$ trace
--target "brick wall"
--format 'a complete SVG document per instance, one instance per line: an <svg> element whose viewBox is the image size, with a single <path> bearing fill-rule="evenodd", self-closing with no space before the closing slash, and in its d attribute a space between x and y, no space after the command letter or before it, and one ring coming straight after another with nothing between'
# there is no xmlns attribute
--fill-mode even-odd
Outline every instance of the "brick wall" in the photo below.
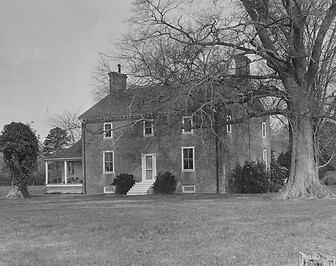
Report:
<svg viewBox="0 0 336 266"><path fill-rule="evenodd" d="M216 167L215 138L210 129L194 129L194 134L182 134L181 122L182 118L177 116L159 117L154 119L154 136L143 137L143 121L113 121L113 139L103 139L103 122L86 124L85 137L86 164L86 188L88 194L103 193L103 187L111 184L114 177L120 173L132 173L137 181L141 181L141 154L156 154L157 173L169 171L178 178L178 188L177 192L181 192L182 185L196 185L196 192L211 193L216 193ZM240 125L234 125L232 134L226 133L225 126L221 130L221 135L219 163L219 183L220 193L225 193L225 178L229 175L236 162L242 163L246 160L262 157L262 147L270 144L262 139L261 126L262 119L259 118ZM182 154L181 147L195 147L195 171L190 172L182 171ZM103 174L103 151L114 151L114 173L108 174Z"/></svg>

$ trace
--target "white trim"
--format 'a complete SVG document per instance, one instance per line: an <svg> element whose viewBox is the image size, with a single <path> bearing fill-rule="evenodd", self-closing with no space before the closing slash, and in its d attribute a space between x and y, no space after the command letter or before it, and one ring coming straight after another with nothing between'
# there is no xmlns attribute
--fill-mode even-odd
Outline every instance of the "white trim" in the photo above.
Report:
<svg viewBox="0 0 336 266"><path fill-rule="evenodd" d="M48 171L48 161L45 161L45 184L48 185L48 178L49 180Z"/></svg>
<svg viewBox="0 0 336 266"><path fill-rule="evenodd" d="M64 184L58 183L60 184L47 184L46 187L79 187L83 186L83 183L78 184L74 184L68 183L69 184Z"/></svg>
<svg viewBox="0 0 336 266"><path fill-rule="evenodd" d="M182 119L182 134L193 134L193 117L191 116L183 116ZM190 123L191 121L190 126L191 126L190 131L185 131L184 127L185 121L185 119L190 119Z"/></svg>
<svg viewBox="0 0 336 266"><path fill-rule="evenodd" d="M181 159L182 167L182 171L187 172L194 172L195 170L195 148L194 146L191 146L187 147L181 147ZM193 169L184 169L184 163L183 150L186 149L192 149L193 153Z"/></svg>
<svg viewBox="0 0 336 266"><path fill-rule="evenodd" d="M268 157L267 159L268 154L267 153L267 149L263 149L262 153L262 157L263 161L267 167L268 161Z"/></svg>
<svg viewBox="0 0 336 266"><path fill-rule="evenodd" d="M228 133L232 133L232 124L227 124L226 127L226 132ZM227 115L226 118L227 122L231 122L232 120L232 116L231 115Z"/></svg>
<svg viewBox="0 0 336 266"><path fill-rule="evenodd" d="M114 173L115 171L114 156L114 151L103 151L103 173ZM111 171L105 171L105 153L112 153L112 158L113 156L112 160L112 162L113 170Z"/></svg>
<svg viewBox="0 0 336 266"><path fill-rule="evenodd" d="M194 185L183 185L182 188L182 193L196 193L196 186ZM193 190L184 190L187 188L193 188Z"/></svg>
<svg viewBox="0 0 336 266"><path fill-rule="evenodd" d="M267 137L267 131L266 122L262 122L262 137L265 138Z"/></svg>
<svg viewBox="0 0 336 266"><path fill-rule="evenodd" d="M113 123L111 122L104 122L103 125L103 138L106 139L112 139L113 137ZM110 125L111 127L111 128L107 130L109 131L107 131L105 127L106 125ZM111 136L106 136L107 132L109 132L111 133Z"/></svg>
<svg viewBox="0 0 336 266"><path fill-rule="evenodd" d="M154 136L154 124L153 119L147 119L143 121L143 136L147 137ZM146 122L150 122L151 124L151 134L146 134L145 130L146 128L145 129Z"/></svg>
<svg viewBox="0 0 336 266"><path fill-rule="evenodd" d="M147 181L150 179L146 179L146 156L151 156L152 158L152 179L150 180L155 180L156 174L157 176L156 161L156 154L152 153L154 154L142 154L141 160L142 166L142 181Z"/></svg>

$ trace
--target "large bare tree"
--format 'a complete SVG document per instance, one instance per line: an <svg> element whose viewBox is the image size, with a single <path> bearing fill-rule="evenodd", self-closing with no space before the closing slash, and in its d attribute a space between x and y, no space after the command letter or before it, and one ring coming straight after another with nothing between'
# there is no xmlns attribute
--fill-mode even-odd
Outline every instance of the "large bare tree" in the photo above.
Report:
<svg viewBox="0 0 336 266"><path fill-rule="evenodd" d="M328 197L333 195L319 182L318 171L319 144L317 136L320 128L327 119L335 119L335 61L336 45L335 32L336 0L241 0L237 1L215 0L202 1L182 0L135 0L130 32L121 42L121 52L118 59L124 59L130 73L142 83L181 84L189 92L182 94L195 99L195 91L205 90L207 94L206 101L199 105L198 110L207 107L210 103L216 106L235 106L246 107L247 103L259 98L272 99L274 103L271 108L263 112L250 110L245 111L243 119L255 116L274 114L284 115L288 119L291 151L291 162L289 182L278 198ZM238 56L247 56L254 67L253 71L231 72L232 60ZM244 67L244 64L236 64L235 68Z"/></svg>

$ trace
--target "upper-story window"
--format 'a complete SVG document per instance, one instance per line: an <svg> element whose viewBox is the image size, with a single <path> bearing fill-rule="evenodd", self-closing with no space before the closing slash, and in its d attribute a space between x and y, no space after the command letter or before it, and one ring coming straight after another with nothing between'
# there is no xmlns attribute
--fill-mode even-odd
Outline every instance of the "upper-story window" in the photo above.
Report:
<svg viewBox="0 0 336 266"><path fill-rule="evenodd" d="M113 138L113 124L110 122L106 123L104 123L103 128L104 126L103 135L104 133L104 138Z"/></svg>
<svg viewBox="0 0 336 266"><path fill-rule="evenodd" d="M193 133L193 127L192 129L193 123L193 121L192 116L185 116L183 117L182 118L182 132L183 134L188 133Z"/></svg>
<svg viewBox="0 0 336 266"><path fill-rule="evenodd" d="M153 136L154 134L154 128L153 119L149 119L151 120L147 120L143 121L143 135L146 136Z"/></svg>
<svg viewBox="0 0 336 266"><path fill-rule="evenodd" d="M266 122L262 122L262 137L265 138L267 137Z"/></svg>
<svg viewBox="0 0 336 266"><path fill-rule="evenodd" d="M232 116L231 115L227 115L227 119L226 117L227 121L226 129L227 133L232 133L232 126L231 122L232 120Z"/></svg>
<svg viewBox="0 0 336 266"><path fill-rule="evenodd" d="M194 147L182 147L182 170L185 171L194 171L195 169L195 158Z"/></svg>
<svg viewBox="0 0 336 266"><path fill-rule="evenodd" d="M112 151L105 151L103 154L103 169L104 173L110 173L114 172L114 152Z"/></svg>

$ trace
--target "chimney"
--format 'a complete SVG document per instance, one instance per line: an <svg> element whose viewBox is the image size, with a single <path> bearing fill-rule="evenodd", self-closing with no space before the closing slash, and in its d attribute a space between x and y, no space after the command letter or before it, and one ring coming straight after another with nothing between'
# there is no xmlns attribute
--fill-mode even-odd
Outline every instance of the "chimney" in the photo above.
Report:
<svg viewBox="0 0 336 266"><path fill-rule="evenodd" d="M110 72L108 73L109 77L110 93L118 91L122 91L126 90L126 83L127 75L125 74L121 74L121 67L119 63L118 66L118 72Z"/></svg>
<svg viewBox="0 0 336 266"><path fill-rule="evenodd" d="M235 74L238 75L250 75L250 63L251 61L247 56L243 55L236 55L234 56L235 64L235 69L236 67Z"/></svg>

